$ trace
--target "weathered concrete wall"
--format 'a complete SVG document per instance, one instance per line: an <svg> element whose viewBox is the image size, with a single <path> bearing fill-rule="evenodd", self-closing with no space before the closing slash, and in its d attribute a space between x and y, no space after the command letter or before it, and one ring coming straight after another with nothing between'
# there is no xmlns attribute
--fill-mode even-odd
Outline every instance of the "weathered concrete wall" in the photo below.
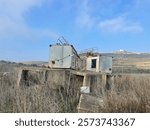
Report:
<svg viewBox="0 0 150 130"><path fill-rule="evenodd" d="M85 87L83 86L88 87L90 87L90 93L91 95L100 96L100 97L105 95L106 91L112 89L113 87L113 81L114 83L113 75L106 74L96 73L88 73L84 72L86 73L80 74L83 75L83 85L81 86Z"/></svg>
<svg viewBox="0 0 150 130"><path fill-rule="evenodd" d="M37 69L39 70L31 69L22 69L18 71L18 79L17 84L18 82L18 87L25 88L36 86L38 86L44 89L46 88L44 88L46 85L48 89L49 87L50 92L49 93L49 97L50 95L52 99L53 98L57 96L57 101L54 102L58 102L58 107L61 107L61 112L76 112L76 106L77 106L80 95L80 87L82 86L83 78L82 76L78 76L73 74L70 72L72 70L60 69L56 69L52 70L48 69L47 70L43 70ZM61 102L61 106L60 106L60 102Z"/></svg>
<svg viewBox="0 0 150 130"><path fill-rule="evenodd" d="M62 86L60 85L64 86L65 84L65 80L67 73L67 71L61 70L35 70L21 69L20 71L19 69L18 76L18 86L30 86L35 85L46 84L50 85L50 87L54 89L58 87L56 86Z"/></svg>
<svg viewBox="0 0 150 130"><path fill-rule="evenodd" d="M100 96L100 97L105 95L106 87L106 79L107 81L106 76L105 74L100 74L102 75L95 75L91 76L91 84L90 82L91 90L91 95Z"/></svg>
<svg viewBox="0 0 150 130"><path fill-rule="evenodd" d="M92 72L93 73L88 72L84 72L76 71L68 69L22 69L18 71L18 79L17 84L18 82L18 87L24 87L22 88L31 87L37 85L41 87L42 89L42 86L48 86L49 89L56 95L58 95L58 100L61 99L63 103L64 101L64 106L66 107L64 111L69 111L73 109L75 110L79 100L81 92L80 91L80 87L85 86L89 86L90 88L90 95L93 96L100 97L104 96L107 90L107 89L111 89L113 81L112 77L111 75L103 74ZM53 99L53 95L52 92L50 95L51 95Z"/></svg>

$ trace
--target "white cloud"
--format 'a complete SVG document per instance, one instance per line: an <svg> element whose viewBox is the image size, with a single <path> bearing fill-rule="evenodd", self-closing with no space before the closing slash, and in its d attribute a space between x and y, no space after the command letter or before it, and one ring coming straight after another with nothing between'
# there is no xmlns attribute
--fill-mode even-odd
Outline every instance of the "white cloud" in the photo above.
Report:
<svg viewBox="0 0 150 130"><path fill-rule="evenodd" d="M82 0L82 2L80 1L81 2L79 7L78 8L78 12L79 10L78 15L76 18L76 21L79 26L82 27L86 27L90 28L93 27L94 23L94 19L90 16L90 12L89 1L87 0Z"/></svg>
<svg viewBox="0 0 150 130"><path fill-rule="evenodd" d="M24 13L25 13L31 9L32 7L39 6L42 4L42 0L8 0L10 1L6 0L0 0L0 18L1 22L2 20L4 21L5 19L7 24L8 21L10 21L14 23L23 23L24 21ZM6 24L4 25L6 26Z"/></svg>
<svg viewBox="0 0 150 130"><path fill-rule="evenodd" d="M142 25L141 27L138 23L134 22L131 22L127 20L123 17L117 17L117 18L106 20L99 22L98 27L102 30L100 31L109 32L142 32L143 30Z"/></svg>
<svg viewBox="0 0 150 130"><path fill-rule="evenodd" d="M125 32L130 32L134 33L141 32L144 30L142 26L141 26L139 22L134 22L130 16L129 14L131 13L131 7L133 8L135 2L133 1L131 1L128 3L122 0L117 0L114 2L111 1L113 0L104 1L106 0L98 1L97 1L96 5L92 3L90 3L90 0L82 0L82 2L80 2L80 5L78 9L78 14L76 18L77 25L86 28L97 28L101 30L103 32ZM120 5L121 3L122 7L120 9ZM94 13L95 11L96 13L96 14ZM146 1L148 0L144 0ZM94 2L93 0L92 2Z"/></svg>
<svg viewBox="0 0 150 130"><path fill-rule="evenodd" d="M0 0L0 33L1 37L7 38L14 37L18 37L20 36L25 38L37 35L38 38L39 36L44 34L49 37L51 38L55 38L56 36L56 34L50 31L48 31L45 29L34 29L30 27L28 27L24 18L24 15L28 12L29 12L31 8L40 6L46 1L44 0L8 0ZM37 33L37 32L41 32L42 33Z"/></svg>
<svg viewBox="0 0 150 130"><path fill-rule="evenodd" d="M82 27L86 27L91 28L94 24L94 22L92 18L86 13L83 13L79 15L76 20L77 24Z"/></svg>

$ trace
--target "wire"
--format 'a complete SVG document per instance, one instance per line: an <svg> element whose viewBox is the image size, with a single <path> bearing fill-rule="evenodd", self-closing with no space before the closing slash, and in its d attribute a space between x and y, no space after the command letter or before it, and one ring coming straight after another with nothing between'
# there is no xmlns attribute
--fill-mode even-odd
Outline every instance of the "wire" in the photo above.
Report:
<svg viewBox="0 0 150 130"><path fill-rule="evenodd" d="M69 57L74 55L75 54L71 55L68 55L60 59L56 59L52 61L60 61Z"/></svg>

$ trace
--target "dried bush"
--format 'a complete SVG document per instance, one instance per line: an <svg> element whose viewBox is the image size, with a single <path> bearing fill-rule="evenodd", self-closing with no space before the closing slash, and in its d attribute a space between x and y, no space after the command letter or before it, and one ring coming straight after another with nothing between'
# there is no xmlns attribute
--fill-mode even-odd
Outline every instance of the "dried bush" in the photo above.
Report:
<svg viewBox="0 0 150 130"><path fill-rule="evenodd" d="M52 78L44 82L43 81L39 76L42 75L41 77L44 75L37 73L38 74L33 73L28 74L28 79L29 84L22 83L21 86L17 86L16 83L16 78L17 80L16 74L12 73L6 77L2 74L0 77L0 112L24 112L28 113L33 112L40 113L47 112L45 113L52 112L76 112L76 108L78 101L79 96L78 91L79 91L77 85L77 79L71 75L69 73L66 77L68 78L69 82L66 81L65 84L60 85L54 84L53 76ZM74 86L71 85L74 84Z"/></svg>
<svg viewBox="0 0 150 130"><path fill-rule="evenodd" d="M146 112L150 112L150 77L146 76L138 76L134 75L136 76L126 76L116 77L114 83L114 87L112 91L109 91L105 97L103 97L104 102L104 106L101 111L104 112L128 112L137 113Z"/></svg>

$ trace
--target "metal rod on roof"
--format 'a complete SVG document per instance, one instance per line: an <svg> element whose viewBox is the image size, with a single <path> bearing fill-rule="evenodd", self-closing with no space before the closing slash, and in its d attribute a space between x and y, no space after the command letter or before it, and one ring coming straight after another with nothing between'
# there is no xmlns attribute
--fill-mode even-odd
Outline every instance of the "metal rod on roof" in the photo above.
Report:
<svg viewBox="0 0 150 130"><path fill-rule="evenodd" d="M63 39L65 43L69 44L66 39L62 36L62 40Z"/></svg>
<svg viewBox="0 0 150 130"><path fill-rule="evenodd" d="M63 43L60 39L59 37L58 40L62 45Z"/></svg>

